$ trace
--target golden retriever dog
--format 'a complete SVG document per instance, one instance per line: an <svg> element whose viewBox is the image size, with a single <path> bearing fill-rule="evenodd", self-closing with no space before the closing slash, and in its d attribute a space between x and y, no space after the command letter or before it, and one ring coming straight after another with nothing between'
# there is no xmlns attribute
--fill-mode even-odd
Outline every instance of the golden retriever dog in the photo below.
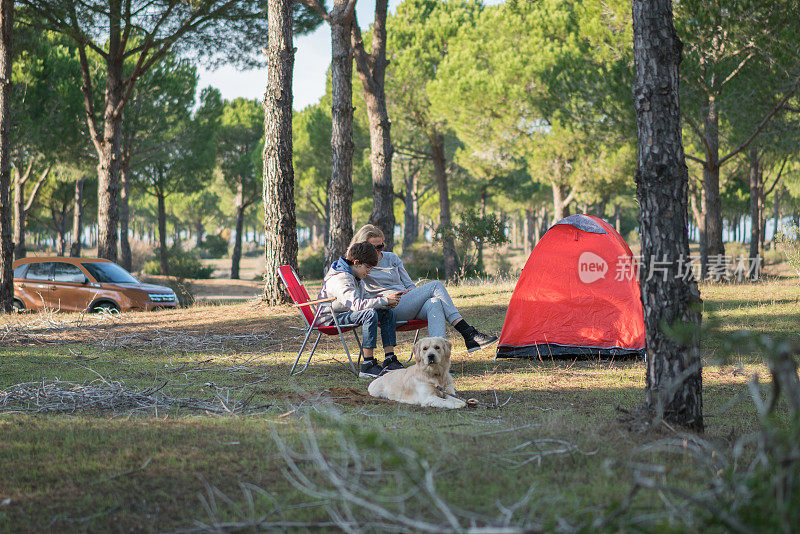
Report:
<svg viewBox="0 0 800 534"><path fill-rule="evenodd" d="M454 383L449 371L452 344L444 338L428 337L416 342L412 350L415 364L403 369L397 369L379 377L370 383L367 391L374 397L388 399L403 403L420 405L424 407L463 408L467 404L462 400L449 395L455 395Z"/></svg>

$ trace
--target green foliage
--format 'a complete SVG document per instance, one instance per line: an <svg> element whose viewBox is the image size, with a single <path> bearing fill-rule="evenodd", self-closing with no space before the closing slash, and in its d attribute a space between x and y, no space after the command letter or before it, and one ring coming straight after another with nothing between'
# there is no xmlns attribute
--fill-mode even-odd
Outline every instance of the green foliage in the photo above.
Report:
<svg viewBox="0 0 800 534"><path fill-rule="evenodd" d="M220 235L214 234L210 234L204 238L200 246L200 255L204 258L222 258L228 253L229 241Z"/></svg>
<svg viewBox="0 0 800 534"><path fill-rule="evenodd" d="M324 278L324 248L316 248L312 246L302 248L298 252L298 262L299 276L304 279L309 280L316 280Z"/></svg>
<svg viewBox="0 0 800 534"><path fill-rule="evenodd" d="M402 251L403 262L406 269L412 279L439 279L444 271L443 267L444 263L443 253L440 245L419 242Z"/></svg>
<svg viewBox="0 0 800 534"><path fill-rule="evenodd" d="M168 271L170 275L182 279L210 279L215 269L210 266L204 266L194 252L189 252L183 251L179 244L168 248L167 257ZM158 259L153 259L146 262L142 270L146 274L154 275L161 274L160 263ZM158 247L155 252L157 258L160 256Z"/></svg>
<svg viewBox="0 0 800 534"><path fill-rule="evenodd" d="M795 225L782 228L782 232L775 236L775 243L777 248L794 271L800 278L800 227Z"/></svg>
<svg viewBox="0 0 800 534"><path fill-rule="evenodd" d="M439 228L436 238L440 240L448 233L461 243L462 247L461 261L462 269L461 277L480 276L485 274L481 253L483 245L501 245L508 242L505 232L505 224L493 213L483 215L477 210L466 210L460 214L460 222L454 225L451 229Z"/></svg>

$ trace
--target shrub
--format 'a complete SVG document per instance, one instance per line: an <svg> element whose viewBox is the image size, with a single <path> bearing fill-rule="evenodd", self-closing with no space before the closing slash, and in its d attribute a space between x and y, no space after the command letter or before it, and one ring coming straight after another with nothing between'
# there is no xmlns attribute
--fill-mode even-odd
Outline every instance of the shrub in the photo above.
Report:
<svg viewBox="0 0 800 534"><path fill-rule="evenodd" d="M783 227L782 232L775 237L775 243L777 248L794 271L800 278L800 227L796 226Z"/></svg>
<svg viewBox="0 0 800 534"><path fill-rule="evenodd" d="M428 243L416 243L402 251L402 258L405 267L412 279L426 278L431 279L435 279L439 278L439 274L444 272L444 262L443 253L441 247Z"/></svg>
<svg viewBox="0 0 800 534"><path fill-rule="evenodd" d="M200 245L199 253L201 258L221 258L228 254L229 241L220 235L211 235L207 235Z"/></svg>
<svg viewBox="0 0 800 534"><path fill-rule="evenodd" d="M193 305L196 300L194 289L191 283L182 279L171 277L164 277L154 278L142 277L141 281L148 283L165 286L171 288L177 296L180 307L187 307Z"/></svg>
<svg viewBox="0 0 800 534"><path fill-rule="evenodd" d="M206 279L210 278L215 269L210 266L203 266L198 257L193 253L183 251L179 245L175 245L168 250L167 257L168 275L181 279ZM155 258L145 263L143 270L144 274L151 274L156 275L161 274L159 255L159 249L155 250Z"/></svg>
<svg viewBox="0 0 800 534"><path fill-rule="evenodd" d="M298 263L299 275L305 279L320 279L324 277L324 248L317 248L312 246L308 246L301 249L298 253Z"/></svg>

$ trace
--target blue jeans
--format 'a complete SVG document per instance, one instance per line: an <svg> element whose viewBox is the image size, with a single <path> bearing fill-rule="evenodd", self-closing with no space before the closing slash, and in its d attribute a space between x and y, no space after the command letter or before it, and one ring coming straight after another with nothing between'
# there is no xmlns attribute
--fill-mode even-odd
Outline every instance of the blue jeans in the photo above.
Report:
<svg viewBox="0 0 800 534"><path fill-rule="evenodd" d="M347 324L362 324L362 347L368 349L373 349L377 347L377 330L380 322L382 344L384 347L396 345L396 323L394 313L392 309L371 309L366 310L345 312L336 314L336 318L340 325ZM330 325L334 324L332 320L329 320Z"/></svg>

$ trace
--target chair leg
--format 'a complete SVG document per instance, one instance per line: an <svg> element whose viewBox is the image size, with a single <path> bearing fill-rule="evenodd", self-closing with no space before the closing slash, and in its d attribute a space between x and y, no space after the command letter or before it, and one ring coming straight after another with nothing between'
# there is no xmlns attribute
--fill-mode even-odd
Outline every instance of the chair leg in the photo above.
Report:
<svg viewBox="0 0 800 534"><path fill-rule="evenodd" d="M305 371L309 364L312 358L322 334L319 331L308 358L305 364L300 371L295 373L295 368L296 368L304 349L306 346L311 333L312 329L309 329L295 361L290 371L290 376L298 375Z"/></svg>
<svg viewBox="0 0 800 534"><path fill-rule="evenodd" d="M359 338L356 331L358 329L354 329L353 332L355 338L358 346L359 348L359 353L356 366L360 371L360 367L363 354L363 347Z"/></svg>

